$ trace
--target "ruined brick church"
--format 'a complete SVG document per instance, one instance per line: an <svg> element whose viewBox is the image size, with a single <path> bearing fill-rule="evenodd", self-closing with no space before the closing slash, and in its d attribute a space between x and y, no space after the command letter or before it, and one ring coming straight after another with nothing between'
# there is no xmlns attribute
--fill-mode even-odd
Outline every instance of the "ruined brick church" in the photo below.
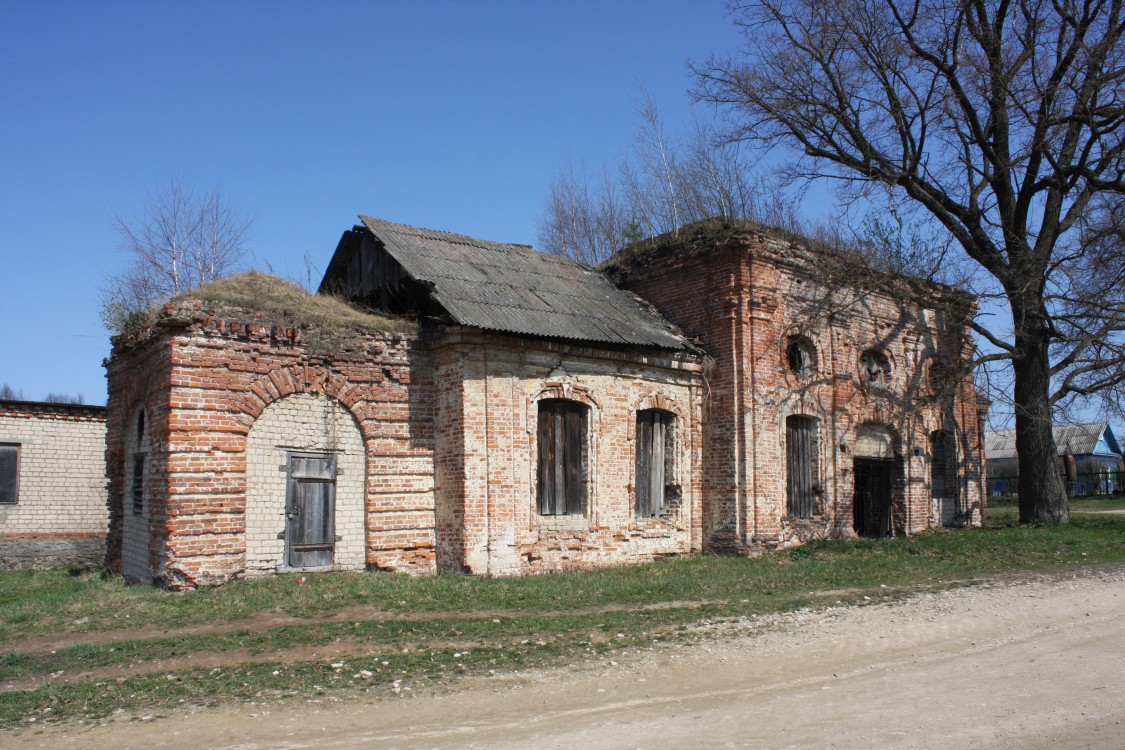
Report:
<svg viewBox="0 0 1125 750"><path fill-rule="evenodd" d="M108 367L109 565L129 578L185 588L285 570L370 570L506 575L620 564L704 551L744 555L814 539L911 534L936 526L979 523L983 507L982 405L969 372L971 298L953 289L899 275L873 272L812 242L754 225L705 224L638 244L596 270L530 249L365 218L343 234L317 295L303 300L282 280L250 273L173 301L139 330L116 339ZM330 294L353 303L329 310L321 304Z"/></svg>

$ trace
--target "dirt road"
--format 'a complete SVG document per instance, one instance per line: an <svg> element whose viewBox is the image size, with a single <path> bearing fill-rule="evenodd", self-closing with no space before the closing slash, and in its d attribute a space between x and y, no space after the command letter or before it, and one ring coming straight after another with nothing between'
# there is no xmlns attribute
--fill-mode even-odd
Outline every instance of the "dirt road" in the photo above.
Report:
<svg viewBox="0 0 1125 750"><path fill-rule="evenodd" d="M374 703L299 704L203 711L150 720L122 719L103 726L0 735L3 748L229 748L238 750L317 748L737 748L836 747L1125 748L1125 570L1119 569L925 594L901 603L837 609L714 626L722 637L701 647L668 647L563 670L500 675L471 682L455 693L414 697L406 688L398 699Z"/></svg>

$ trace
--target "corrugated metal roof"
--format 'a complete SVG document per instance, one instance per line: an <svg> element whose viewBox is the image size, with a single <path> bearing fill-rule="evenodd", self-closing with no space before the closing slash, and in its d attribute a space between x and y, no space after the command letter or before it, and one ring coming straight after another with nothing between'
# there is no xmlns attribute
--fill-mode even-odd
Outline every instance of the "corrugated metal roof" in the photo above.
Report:
<svg viewBox="0 0 1125 750"><path fill-rule="evenodd" d="M564 258L538 252L526 246L495 243L455 234L397 224L361 215L360 220L410 276L431 286L434 299L460 324L495 331L616 344L651 346L674 349L689 348L689 344L666 320L636 297L614 286L605 276Z"/></svg>
<svg viewBox="0 0 1125 750"><path fill-rule="evenodd" d="M1053 429L1055 441L1060 456L1068 450L1076 456L1093 454L1103 436L1107 432L1108 423L1099 423L1055 425ZM1015 445L1015 430L990 431L985 433L985 451L986 459L1009 459L1017 457Z"/></svg>

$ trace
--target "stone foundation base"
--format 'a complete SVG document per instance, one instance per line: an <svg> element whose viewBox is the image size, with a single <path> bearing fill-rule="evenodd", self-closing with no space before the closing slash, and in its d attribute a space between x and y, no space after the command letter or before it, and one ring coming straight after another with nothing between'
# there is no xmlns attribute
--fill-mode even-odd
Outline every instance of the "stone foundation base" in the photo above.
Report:
<svg viewBox="0 0 1125 750"><path fill-rule="evenodd" d="M73 537L51 538L17 537L15 538L0 538L0 569L46 568L73 565L100 565L104 562L106 549L104 537Z"/></svg>

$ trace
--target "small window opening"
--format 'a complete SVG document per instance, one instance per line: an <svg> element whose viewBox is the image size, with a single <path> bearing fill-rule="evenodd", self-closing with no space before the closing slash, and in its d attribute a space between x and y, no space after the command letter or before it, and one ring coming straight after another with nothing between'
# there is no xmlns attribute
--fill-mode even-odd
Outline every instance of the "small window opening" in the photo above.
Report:
<svg viewBox="0 0 1125 750"><path fill-rule="evenodd" d="M561 399L548 399L539 402L538 421L538 463L537 510L540 515L582 515L585 504L585 457L587 407L578 402Z"/></svg>
<svg viewBox="0 0 1125 750"><path fill-rule="evenodd" d="M815 366L815 350L811 342L803 337L795 336L790 338L787 349L787 358L790 371L799 377L806 377L811 374Z"/></svg>
<svg viewBox="0 0 1125 750"><path fill-rule="evenodd" d="M0 445L0 505L7 504L16 504L18 500L20 446L16 444Z"/></svg>
<svg viewBox="0 0 1125 750"><path fill-rule="evenodd" d="M869 350L862 353L860 361L862 378L867 383L875 385L885 385L890 379L890 361L883 352Z"/></svg>
<svg viewBox="0 0 1125 750"><path fill-rule="evenodd" d="M637 412L636 430L635 512L638 517L652 517L661 515L668 510L670 497L673 492L672 482L674 469L674 414L656 408Z"/></svg>

